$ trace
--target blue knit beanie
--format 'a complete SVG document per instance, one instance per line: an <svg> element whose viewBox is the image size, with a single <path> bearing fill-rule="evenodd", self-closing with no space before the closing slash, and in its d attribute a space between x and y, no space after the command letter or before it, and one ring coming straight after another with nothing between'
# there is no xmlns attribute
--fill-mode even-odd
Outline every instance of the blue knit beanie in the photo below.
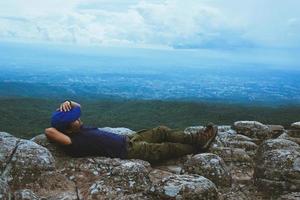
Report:
<svg viewBox="0 0 300 200"><path fill-rule="evenodd" d="M60 111L56 111L52 113L51 122L51 126L55 128L60 131L65 131L70 123L76 121L79 117L80 119L81 113L81 108L79 106L71 108L71 110L66 112Z"/></svg>

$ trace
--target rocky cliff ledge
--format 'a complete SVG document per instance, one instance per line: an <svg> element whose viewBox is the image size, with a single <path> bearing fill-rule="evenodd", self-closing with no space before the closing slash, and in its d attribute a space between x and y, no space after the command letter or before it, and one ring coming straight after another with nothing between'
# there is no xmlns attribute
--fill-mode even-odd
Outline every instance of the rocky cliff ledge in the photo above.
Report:
<svg viewBox="0 0 300 200"><path fill-rule="evenodd" d="M104 199L231 199L300 199L300 122L293 123L288 131L279 125L266 125L253 121L239 121L230 126L219 126L219 132L215 140L207 152L194 155L188 155L179 159L171 160L156 166L151 166L148 162L140 160L129 160L113 159L102 157L74 158L69 157L59 150L55 144L49 142L42 133L30 140L19 139L5 132L0 132L0 199L32 200L43 199L51 200ZM134 131L123 128L105 128L120 134L130 134ZM186 127L185 134L196 131L202 127Z"/></svg>

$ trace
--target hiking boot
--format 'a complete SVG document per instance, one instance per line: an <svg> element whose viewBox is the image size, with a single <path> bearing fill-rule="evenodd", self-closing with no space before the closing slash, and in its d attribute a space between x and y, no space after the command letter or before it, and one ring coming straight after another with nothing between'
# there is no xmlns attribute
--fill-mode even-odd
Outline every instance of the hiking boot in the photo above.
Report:
<svg viewBox="0 0 300 200"><path fill-rule="evenodd" d="M197 134L197 142L201 149L208 149L211 144L215 138L217 134L218 130L217 126L212 123L208 123L204 131L202 130L201 130L195 134Z"/></svg>

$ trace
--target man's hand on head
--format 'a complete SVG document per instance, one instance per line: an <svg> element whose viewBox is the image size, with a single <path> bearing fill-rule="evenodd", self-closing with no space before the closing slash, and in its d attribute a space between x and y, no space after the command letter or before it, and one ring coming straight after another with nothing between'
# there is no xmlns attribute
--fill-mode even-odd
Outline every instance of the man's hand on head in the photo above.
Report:
<svg viewBox="0 0 300 200"><path fill-rule="evenodd" d="M70 111L73 107L80 107L82 106L78 103L73 101L68 100L66 101L61 104L60 105L58 109L57 110L57 111L66 112Z"/></svg>
<svg viewBox="0 0 300 200"><path fill-rule="evenodd" d="M62 103L59 108L59 111L64 112L70 111L72 107L71 101L66 101Z"/></svg>

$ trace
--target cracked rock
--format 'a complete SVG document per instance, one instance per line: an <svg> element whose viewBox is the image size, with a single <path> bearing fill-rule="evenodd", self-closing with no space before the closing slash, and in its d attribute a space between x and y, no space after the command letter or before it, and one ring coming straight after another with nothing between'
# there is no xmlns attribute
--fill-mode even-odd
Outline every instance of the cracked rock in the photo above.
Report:
<svg viewBox="0 0 300 200"><path fill-rule="evenodd" d="M2 174L6 168L11 159L18 143L19 139L9 134L4 132L0 132L0 172L1 176Z"/></svg>
<svg viewBox="0 0 300 200"><path fill-rule="evenodd" d="M21 181L24 184L29 181L35 180L42 173L48 171L53 171L55 168L55 161L49 150L31 141L27 140L20 140L17 148L9 164L11 169L10 174L12 177L13 185L19 185Z"/></svg>

